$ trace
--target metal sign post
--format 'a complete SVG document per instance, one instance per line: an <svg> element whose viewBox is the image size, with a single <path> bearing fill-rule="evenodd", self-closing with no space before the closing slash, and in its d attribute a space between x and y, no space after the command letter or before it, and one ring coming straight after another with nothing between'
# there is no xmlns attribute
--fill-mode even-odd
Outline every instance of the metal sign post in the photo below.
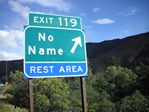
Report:
<svg viewBox="0 0 149 112"><path fill-rule="evenodd" d="M82 104L82 112L87 112L87 99L86 88L86 84L85 77L80 77L80 80L81 90Z"/></svg>
<svg viewBox="0 0 149 112"><path fill-rule="evenodd" d="M34 108L33 99L33 86L32 79L30 78L28 79L29 83L29 98L30 102L29 100L30 103L29 108L29 112L34 112Z"/></svg>

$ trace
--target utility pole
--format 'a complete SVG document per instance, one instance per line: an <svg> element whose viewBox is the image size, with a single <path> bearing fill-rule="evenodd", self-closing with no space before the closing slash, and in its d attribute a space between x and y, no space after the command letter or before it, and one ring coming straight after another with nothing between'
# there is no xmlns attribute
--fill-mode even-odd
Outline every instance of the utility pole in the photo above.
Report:
<svg viewBox="0 0 149 112"><path fill-rule="evenodd" d="M8 82L7 71L7 59L5 62L6 67L5 65L6 69L5 68L6 72L6 76L5 79L6 77L6 82Z"/></svg>

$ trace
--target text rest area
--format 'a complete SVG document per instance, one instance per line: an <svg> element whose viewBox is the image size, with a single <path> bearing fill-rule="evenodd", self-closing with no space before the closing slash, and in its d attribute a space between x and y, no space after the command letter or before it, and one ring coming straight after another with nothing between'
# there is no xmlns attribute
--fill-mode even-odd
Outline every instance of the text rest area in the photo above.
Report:
<svg viewBox="0 0 149 112"><path fill-rule="evenodd" d="M26 61L25 66L25 75L28 77L33 78L48 77L70 77L79 76L83 76L87 75L87 66L86 62L80 62L76 63L72 62L65 63L65 62L49 63L48 62L46 63L42 62L30 63L31 62L27 63Z"/></svg>

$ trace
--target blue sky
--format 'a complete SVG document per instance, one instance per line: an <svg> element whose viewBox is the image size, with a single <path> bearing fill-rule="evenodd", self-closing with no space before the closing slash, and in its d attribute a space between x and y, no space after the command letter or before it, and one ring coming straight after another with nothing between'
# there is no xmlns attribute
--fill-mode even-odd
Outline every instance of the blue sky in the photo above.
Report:
<svg viewBox="0 0 149 112"><path fill-rule="evenodd" d="M77 16L82 18L83 29L84 29L86 36L86 42L100 42L105 40L109 40L117 38L123 38L131 35L135 35L140 33L149 32L149 0L0 0L0 55L0 60L7 60L18 59L23 58L23 54L24 38L23 26L27 23L28 16L28 12L36 12L49 14L53 14L73 16Z"/></svg>

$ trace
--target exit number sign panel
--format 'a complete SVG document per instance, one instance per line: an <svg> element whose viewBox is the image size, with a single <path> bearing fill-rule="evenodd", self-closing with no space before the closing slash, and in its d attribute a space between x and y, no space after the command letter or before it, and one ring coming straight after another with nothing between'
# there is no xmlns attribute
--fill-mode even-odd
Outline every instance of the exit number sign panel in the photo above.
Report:
<svg viewBox="0 0 149 112"><path fill-rule="evenodd" d="M29 16L29 25L36 26L44 26L53 27L66 28L81 29L82 29L81 22L81 18L77 17L67 16L51 15L42 14L30 13Z"/></svg>

